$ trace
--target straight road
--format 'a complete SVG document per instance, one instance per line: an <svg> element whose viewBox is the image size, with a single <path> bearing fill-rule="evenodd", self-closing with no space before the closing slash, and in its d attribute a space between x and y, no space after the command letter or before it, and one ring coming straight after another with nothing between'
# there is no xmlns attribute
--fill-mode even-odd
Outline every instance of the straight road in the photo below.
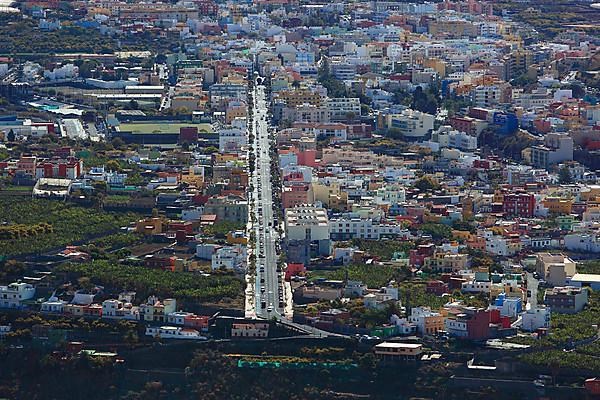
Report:
<svg viewBox="0 0 600 400"><path fill-rule="evenodd" d="M250 132L254 134L253 150L255 157L255 167L252 177L253 191L250 195L253 200L250 214L254 214L255 219L251 226L256 236L256 242L253 250L256 255L256 272L254 292L254 308L256 316L269 319L274 318L280 319L285 317L286 292L283 280L283 271L278 269L279 243L280 239L276 227L273 206L273 189L271 179L271 156L270 151L273 144L269 135L268 114L268 109L264 85L262 83L262 78L258 77L252 93L253 97L253 120L249 128Z"/></svg>

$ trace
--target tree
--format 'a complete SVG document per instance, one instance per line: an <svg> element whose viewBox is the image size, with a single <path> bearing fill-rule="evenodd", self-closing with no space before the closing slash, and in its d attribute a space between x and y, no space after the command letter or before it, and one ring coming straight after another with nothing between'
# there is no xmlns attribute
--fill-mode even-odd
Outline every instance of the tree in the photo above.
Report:
<svg viewBox="0 0 600 400"><path fill-rule="evenodd" d="M434 94L428 92L424 92L422 88L418 86L413 93L413 99L411 107L416 110L434 115L437 114L438 104L437 100Z"/></svg>
<svg viewBox="0 0 600 400"><path fill-rule="evenodd" d="M79 68L79 75L83 78L90 78L94 77L94 75L97 69L98 65L96 61L92 60L86 60L80 63L82 64L78 66Z"/></svg>
<svg viewBox="0 0 600 400"><path fill-rule="evenodd" d="M559 171L559 183L562 184L569 184L573 182L573 180L571 174L569 170L566 166L563 166Z"/></svg>
<svg viewBox="0 0 600 400"><path fill-rule="evenodd" d="M425 175L419 179L415 182L414 187L418 189L422 192L428 192L439 189L440 187L439 183L432 177L428 175Z"/></svg>
<svg viewBox="0 0 600 400"><path fill-rule="evenodd" d="M116 160L108 160L105 166L108 171L114 171L118 172L121 170L121 166L119 162Z"/></svg>
<svg viewBox="0 0 600 400"><path fill-rule="evenodd" d="M16 136L13 130L14 129L10 129L10 130L7 135L7 140L10 142L14 142L16 138Z"/></svg>
<svg viewBox="0 0 600 400"><path fill-rule="evenodd" d="M133 174L129 174L125 181L125 184L133 186L139 186L143 184L144 183L144 179L143 178L138 172L134 172Z"/></svg>
<svg viewBox="0 0 600 400"><path fill-rule="evenodd" d="M346 87L343 82L340 81L333 76L330 71L329 62L325 57L321 62L318 72L318 80L327 90L328 95L333 98L337 98L346 97Z"/></svg>
<svg viewBox="0 0 600 400"><path fill-rule="evenodd" d="M217 148L213 146L207 146L203 151L204 154L213 154L218 152L219 151L218 148Z"/></svg>
<svg viewBox="0 0 600 400"><path fill-rule="evenodd" d="M122 138L116 137L111 140L111 142L112 146L116 149L120 149L125 146L125 143Z"/></svg>
<svg viewBox="0 0 600 400"><path fill-rule="evenodd" d="M448 239L452 237L452 228L446 225L434 223L424 223L419 228L423 233L430 234L432 238L437 240L442 239Z"/></svg>

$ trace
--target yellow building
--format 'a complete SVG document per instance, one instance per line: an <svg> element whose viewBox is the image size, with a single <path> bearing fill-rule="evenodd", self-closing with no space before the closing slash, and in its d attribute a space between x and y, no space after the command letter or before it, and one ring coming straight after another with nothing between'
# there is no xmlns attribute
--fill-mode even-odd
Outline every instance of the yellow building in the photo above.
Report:
<svg viewBox="0 0 600 400"><path fill-rule="evenodd" d="M236 161L240 158L237 154L229 153L218 153L214 155L215 159L214 160L214 164L218 164L225 163L229 161Z"/></svg>
<svg viewBox="0 0 600 400"><path fill-rule="evenodd" d="M463 220L467 220L473 217L474 213L474 199L471 197L464 197L462 200L462 214Z"/></svg>
<svg viewBox="0 0 600 400"><path fill-rule="evenodd" d="M323 100L321 96L318 92L305 89L300 89L296 90L288 90L282 91L278 93L278 98L286 102L288 107L296 107L305 104L310 104L316 106L321 106Z"/></svg>
<svg viewBox="0 0 600 400"><path fill-rule="evenodd" d="M436 71L439 76L443 78L446 76L446 62L442 60L435 58L428 58L423 61L423 66L426 68L431 68L435 71Z"/></svg>
<svg viewBox="0 0 600 400"><path fill-rule="evenodd" d="M568 198L554 197L546 197L542 202L544 206L548 209L551 214L560 215L568 215L572 213L572 207L574 202L573 199Z"/></svg>
<svg viewBox="0 0 600 400"><path fill-rule="evenodd" d="M581 190L580 197L581 201L587 202L588 201L597 201L600 197L600 185L590 185L585 187L585 188Z"/></svg>
<svg viewBox="0 0 600 400"><path fill-rule="evenodd" d="M180 182L185 183L193 187L200 188L203 186L204 179L204 175L196 173L197 171L194 170L194 168L190 168L189 172L186 174L181 174L180 178Z"/></svg>
<svg viewBox="0 0 600 400"><path fill-rule="evenodd" d="M467 269L469 262L469 256L466 254L456 254L437 252L433 256L425 258L424 263L424 267L439 272L454 272L462 270Z"/></svg>
<svg viewBox="0 0 600 400"><path fill-rule="evenodd" d="M476 37L478 34L478 28L472 22L463 20L438 20L429 22L429 33L434 36L440 36L457 38L461 38L466 36L471 37Z"/></svg>

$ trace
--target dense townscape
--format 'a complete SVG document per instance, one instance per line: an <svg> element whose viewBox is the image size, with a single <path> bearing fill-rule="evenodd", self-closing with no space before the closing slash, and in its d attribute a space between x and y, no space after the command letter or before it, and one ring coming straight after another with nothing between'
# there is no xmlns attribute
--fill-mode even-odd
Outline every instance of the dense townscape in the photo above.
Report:
<svg viewBox="0 0 600 400"><path fill-rule="evenodd" d="M0 0L0 399L505 399L600 399L600 138L600 5L585 1L445 0L439 2L259 0L242 1Z"/></svg>

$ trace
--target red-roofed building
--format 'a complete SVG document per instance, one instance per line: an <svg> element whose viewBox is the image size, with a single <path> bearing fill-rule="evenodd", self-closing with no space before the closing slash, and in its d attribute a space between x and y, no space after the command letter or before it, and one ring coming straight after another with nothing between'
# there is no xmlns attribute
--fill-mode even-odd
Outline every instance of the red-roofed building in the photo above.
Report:
<svg viewBox="0 0 600 400"><path fill-rule="evenodd" d="M288 282L293 276L304 276L306 272L306 269L303 263L289 263L288 265L287 263L287 268L285 274L285 278Z"/></svg>

